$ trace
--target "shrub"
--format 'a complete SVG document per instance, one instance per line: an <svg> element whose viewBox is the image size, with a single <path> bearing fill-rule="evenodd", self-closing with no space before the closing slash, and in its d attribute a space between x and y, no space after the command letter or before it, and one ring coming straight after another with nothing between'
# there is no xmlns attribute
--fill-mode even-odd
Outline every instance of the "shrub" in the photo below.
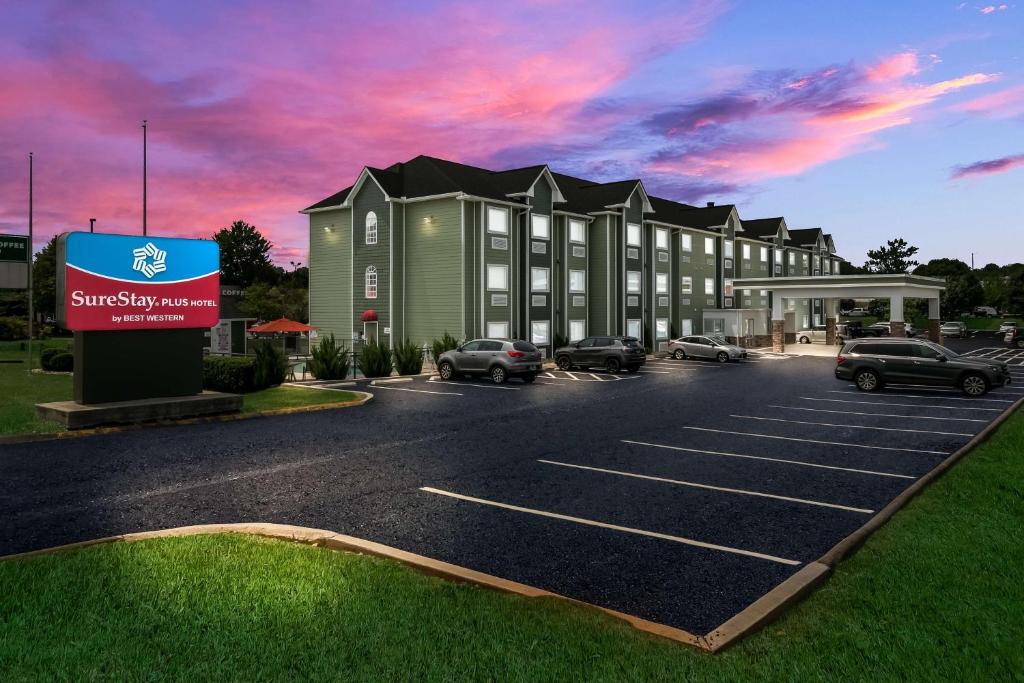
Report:
<svg viewBox="0 0 1024 683"><path fill-rule="evenodd" d="M280 385L284 381L288 368L288 361L283 351L278 347L268 340L261 340L254 345L255 359L255 385L257 389Z"/></svg>
<svg viewBox="0 0 1024 683"><path fill-rule="evenodd" d="M399 375L413 375L418 374L422 371L423 361L423 355L421 347L413 343L407 339L403 342L398 344L394 351L394 365Z"/></svg>
<svg viewBox="0 0 1024 683"><path fill-rule="evenodd" d="M53 357L60 353L67 352L62 349L58 348L44 348L40 354L40 362L43 370L52 370L52 361Z"/></svg>
<svg viewBox="0 0 1024 683"><path fill-rule="evenodd" d="M43 368L55 372L72 372L74 364L74 355L65 351L61 351L50 358L50 368Z"/></svg>
<svg viewBox="0 0 1024 683"><path fill-rule="evenodd" d="M12 341L26 338L28 333L27 325L27 321L17 317L9 316L0 316L0 341Z"/></svg>
<svg viewBox="0 0 1024 683"><path fill-rule="evenodd" d="M459 345L459 340L445 331L441 339L434 339L431 344L431 356L436 367L440 356L447 351L457 348Z"/></svg>
<svg viewBox="0 0 1024 683"><path fill-rule="evenodd" d="M251 356L236 357L211 355L203 358L203 387L210 390L237 393L247 392L255 390L256 358Z"/></svg>
<svg viewBox="0 0 1024 683"><path fill-rule="evenodd" d="M391 374L392 366L392 355L391 350L375 341L372 341L365 344L359 355L359 368L365 377L384 377Z"/></svg>
<svg viewBox="0 0 1024 683"><path fill-rule="evenodd" d="M553 342L552 351L565 346L569 345L569 340L567 336L560 333L556 333L553 338Z"/></svg>
<svg viewBox="0 0 1024 683"><path fill-rule="evenodd" d="M349 372L350 362L347 348L343 345L339 347L332 332L328 337L322 338L312 352L309 364L309 369L315 378L321 380L328 380L345 379Z"/></svg>

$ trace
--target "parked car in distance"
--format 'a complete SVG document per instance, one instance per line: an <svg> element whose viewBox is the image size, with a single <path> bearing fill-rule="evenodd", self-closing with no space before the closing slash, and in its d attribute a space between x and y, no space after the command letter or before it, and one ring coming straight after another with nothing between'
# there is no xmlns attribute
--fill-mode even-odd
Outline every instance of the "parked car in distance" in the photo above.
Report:
<svg viewBox="0 0 1024 683"><path fill-rule="evenodd" d="M850 317L864 317L869 315L868 309L860 307L856 307L844 314Z"/></svg>
<svg viewBox="0 0 1024 683"><path fill-rule="evenodd" d="M843 323L837 323L837 342L841 343L843 341L860 337L863 327L863 323L860 321L848 321Z"/></svg>
<svg viewBox="0 0 1024 683"><path fill-rule="evenodd" d="M888 337L890 334L890 328L888 325L874 324L861 329L859 333L859 337Z"/></svg>
<svg viewBox="0 0 1024 683"><path fill-rule="evenodd" d="M555 361L558 368L567 371L577 368L600 367L614 373L624 368L629 372L636 372L646 361L646 353L636 337L607 336L591 336L555 350Z"/></svg>
<svg viewBox="0 0 1024 683"><path fill-rule="evenodd" d="M943 346L924 340L892 338L888 339L864 339L847 342L838 355L835 373L837 379L854 382L858 389L871 392L883 388L887 383L912 384L956 387L969 397L981 396L991 388L1012 383L1007 363L983 358L962 356Z"/></svg>
<svg viewBox="0 0 1024 683"><path fill-rule="evenodd" d="M1004 335L1004 341L1012 347L1024 349L1024 331L1018 328L1014 328Z"/></svg>
<svg viewBox="0 0 1024 683"><path fill-rule="evenodd" d="M949 321L941 324L940 329L940 334L945 337L954 337L961 338L967 336L967 327L965 323L958 321Z"/></svg>
<svg viewBox="0 0 1024 683"><path fill-rule="evenodd" d="M998 334L1005 334L1013 330L1017 329L1018 325L1017 321L1003 321L1000 325L998 330Z"/></svg>
<svg viewBox="0 0 1024 683"><path fill-rule="evenodd" d="M797 342L803 344L808 344L814 342L824 343L826 339L826 326L815 326L801 330L796 333Z"/></svg>
<svg viewBox="0 0 1024 683"><path fill-rule="evenodd" d="M702 358L713 359L723 363L733 360L747 359L747 351L739 346L730 344L721 338L698 335L692 335L683 337L670 341L667 347L668 354L678 360L689 358Z"/></svg>
<svg viewBox="0 0 1024 683"><path fill-rule="evenodd" d="M865 331L872 330L879 333L870 335L871 336L891 336L891 321L879 321L865 329ZM905 337L915 337L919 332L911 323L905 323ZM863 336L869 336L867 333Z"/></svg>
<svg viewBox="0 0 1024 683"><path fill-rule="evenodd" d="M978 306L973 309L973 315L976 317L995 317L998 315L998 311L994 307L988 306Z"/></svg>
<svg viewBox="0 0 1024 683"><path fill-rule="evenodd" d="M521 377L525 383L532 383L542 369L542 353L531 343L520 340L509 341L492 339L476 339L465 343L455 349L444 352L438 359L438 374L441 379L449 380L458 375L488 375L495 384L501 384L511 377Z"/></svg>

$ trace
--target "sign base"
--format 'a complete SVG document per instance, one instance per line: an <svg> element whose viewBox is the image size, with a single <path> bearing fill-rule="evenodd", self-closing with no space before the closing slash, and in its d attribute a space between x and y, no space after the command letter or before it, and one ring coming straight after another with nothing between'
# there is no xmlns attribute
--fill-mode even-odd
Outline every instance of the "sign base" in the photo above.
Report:
<svg viewBox="0 0 1024 683"><path fill-rule="evenodd" d="M143 422L176 419L232 412L236 412L241 409L243 399L241 395L207 391L197 395L181 397L136 400L90 405L85 405L71 401L36 404L36 412L42 418L60 422L70 429L76 429L115 424L133 424Z"/></svg>
<svg viewBox="0 0 1024 683"><path fill-rule="evenodd" d="M160 329L156 330L93 331L74 332L74 401L80 404L95 404L146 399L190 396L202 393L204 329Z"/></svg>

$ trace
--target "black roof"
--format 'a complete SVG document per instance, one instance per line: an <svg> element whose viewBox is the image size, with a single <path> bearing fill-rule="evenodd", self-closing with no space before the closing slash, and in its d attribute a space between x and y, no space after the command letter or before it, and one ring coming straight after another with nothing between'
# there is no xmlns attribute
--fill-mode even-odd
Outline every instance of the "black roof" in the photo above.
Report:
<svg viewBox="0 0 1024 683"><path fill-rule="evenodd" d="M767 241L774 241L784 221L783 217L771 217L773 218L751 219L745 219L742 221L745 236Z"/></svg>
<svg viewBox="0 0 1024 683"><path fill-rule="evenodd" d="M786 240L785 245L793 247L803 247L817 244L818 237L823 231L819 228L807 228L805 229L789 230L790 239Z"/></svg>

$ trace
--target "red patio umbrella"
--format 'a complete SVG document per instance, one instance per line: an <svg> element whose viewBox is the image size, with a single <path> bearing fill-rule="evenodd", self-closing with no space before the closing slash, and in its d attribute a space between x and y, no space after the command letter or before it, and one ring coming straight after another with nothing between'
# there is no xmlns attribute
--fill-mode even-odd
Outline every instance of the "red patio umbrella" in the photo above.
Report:
<svg viewBox="0 0 1024 683"><path fill-rule="evenodd" d="M259 325L256 325L249 328L248 332L258 334L283 333L304 333L312 331L316 329L315 327L285 318L282 318Z"/></svg>

